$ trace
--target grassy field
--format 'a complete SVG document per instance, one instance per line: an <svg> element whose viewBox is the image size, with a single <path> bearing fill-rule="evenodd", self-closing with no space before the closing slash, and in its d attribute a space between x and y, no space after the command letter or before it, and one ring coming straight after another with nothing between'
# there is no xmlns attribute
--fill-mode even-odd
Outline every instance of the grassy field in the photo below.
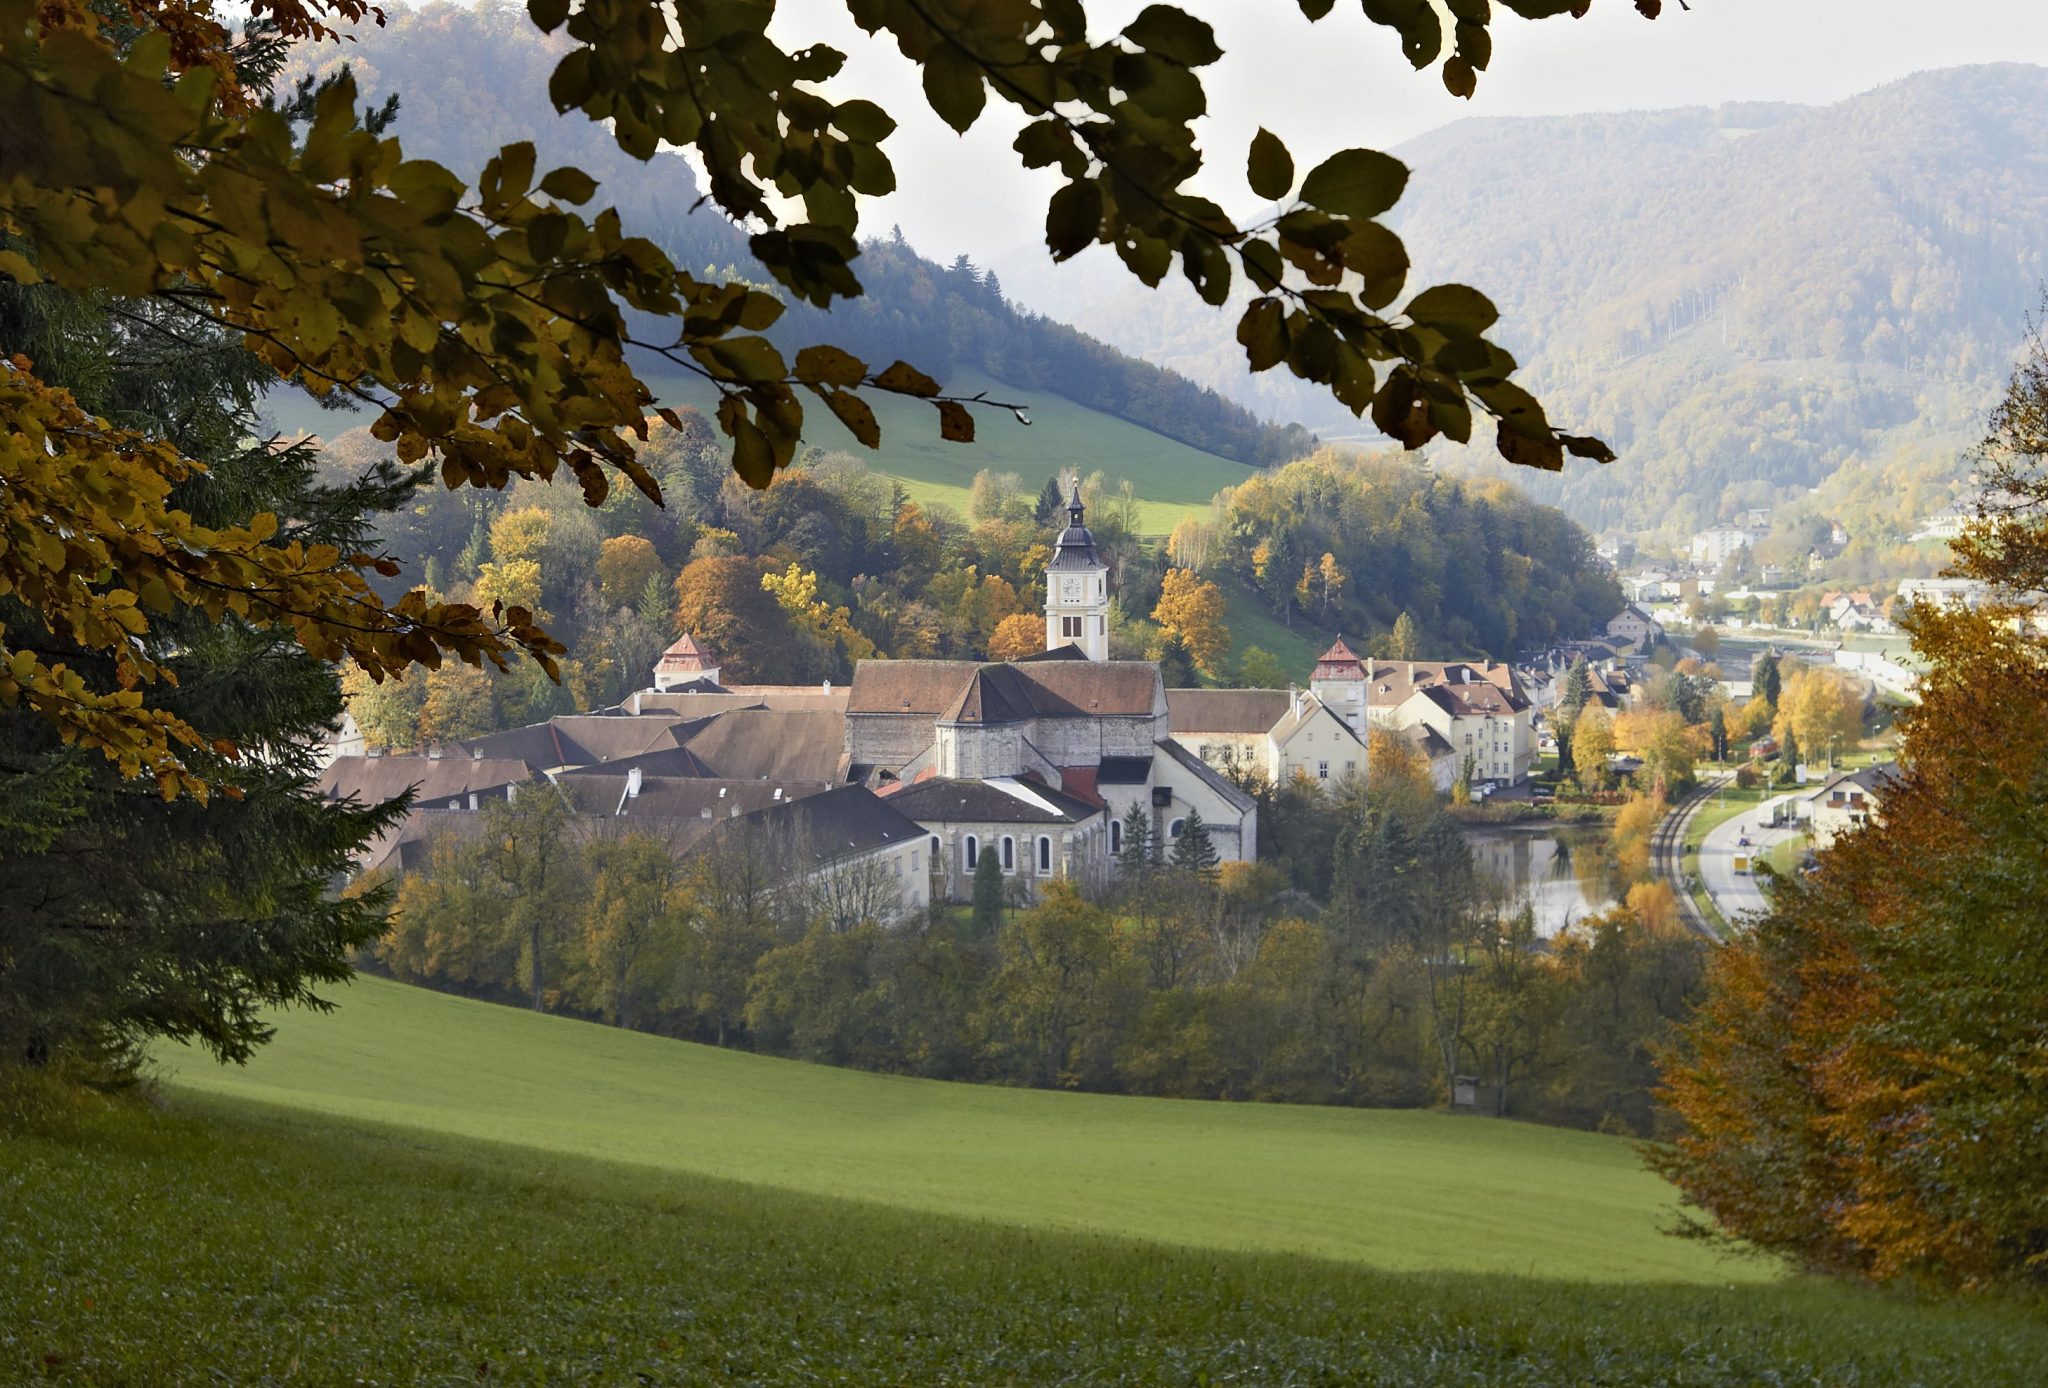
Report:
<svg viewBox="0 0 2048 1388"><path fill-rule="evenodd" d="M1215 492L1253 476L1255 470L1046 392L1014 388L971 370L959 372L945 384L950 393L970 395L985 391L993 398L1027 404L1028 428L1001 410L976 409L977 442L964 446L940 440L936 412L928 405L878 394L872 401L884 435L878 450L863 449L826 408L806 395L807 442L862 457L874 472L902 480L913 499L923 504L944 504L965 515L973 476L984 468L1017 473L1034 495L1046 477L1069 465L1085 475L1101 470L1112 482L1129 479L1138 493L1141 529L1163 536L1184 513L1206 510ZM268 407L279 428L320 434L364 422L360 416L322 411L307 398L279 391ZM667 404L692 406L710 412L716 393L702 379L674 369L649 369L641 375Z"/></svg>
<svg viewBox="0 0 2048 1388"><path fill-rule="evenodd" d="M1663 1235L1676 1208L1627 1143L1590 1134L1424 1113L1150 1100L950 1084L837 1070L705 1047L453 998L366 977L345 991L334 1013L283 1017L277 1039L245 1069L223 1069L191 1056L175 1063L172 1091L250 1100L471 1139L512 1142L555 1155L609 1159L676 1176L726 1178L813 1196L855 1198L914 1211L1211 1248L1306 1253L1388 1269L1534 1274L1595 1280L1758 1281L1768 1270Z"/></svg>
<svg viewBox="0 0 2048 1388"><path fill-rule="evenodd" d="M2038 1382L2048 1329L2016 1307L1939 1309L1823 1285L1580 1283L1535 1277L1383 1272L1315 1259L1207 1251L969 1221L217 1098L177 1094L168 1113L45 1102L26 1116L0 1097L0 1382L86 1384L1137 1384L1662 1385L2018 1385Z"/></svg>
<svg viewBox="0 0 2048 1388"><path fill-rule="evenodd" d="M1461 1385L2031 1384L2048 1354L2048 1325L2023 1306L1936 1307L1722 1264L1653 1230L1667 1210L1622 1142L1482 1121L1045 1095L897 1081L737 1056L363 982L330 1018L286 1017L279 1044L240 1078L185 1066L157 1104L115 1103L18 1083L0 1095L0 1381L83 1383L1326 1383ZM1305 1258L1297 1205L1322 1204L1338 1256ZM1435 1211L1427 1244L1417 1207Z"/></svg>

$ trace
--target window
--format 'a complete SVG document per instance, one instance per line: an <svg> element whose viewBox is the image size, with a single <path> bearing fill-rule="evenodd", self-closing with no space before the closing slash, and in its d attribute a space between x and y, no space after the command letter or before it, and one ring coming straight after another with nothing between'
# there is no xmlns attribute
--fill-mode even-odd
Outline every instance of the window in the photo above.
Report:
<svg viewBox="0 0 2048 1388"><path fill-rule="evenodd" d="M1318 779L1325 780L1329 779L1329 763L1326 759L1317 763L1318 768L1317 773Z"/></svg>
<svg viewBox="0 0 2048 1388"><path fill-rule="evenodd" d="M913 874L920 870L920 854L918 850L913 850L911 854L911 861L910 866Z"/></svg>
<svg viewBox="0 0 2048 1388"><path fill-rule="evenodd" d="M942 846L940 838L935 835L930 837L930 850L935 866L942 852Z"/></svg>
<svg viewBox="0 0 2048 1388"><path fill-rule="evenodd" d="M892 870L893 876L901 878L903 870L903 865L900 858L892 859Z"/></svg>
<svg viewBox="0 0 2048 1388"><path fill-rule="evenodd" d="M1110 851L1112 855L1120 854L1122 847L1122 821L1112 819L1109 824L1109 841Z"/></svg>
<svg viewBox="0 0 2048 1388"><path fill-rule="evenodd" d="M1050 838L1046 836L1040 836L1037 841L1038 849L1038 872L1043 873L1050 873L1052 866L1052 847Z"/></svg>
<svg viewBox="0 0 2048 1388"><path fill-rule="evenodd" d="M964 843L964 857L965 867L971 871L978 865L978 841L975 835L970 834L965 836Z"/></svg>
<svg viewBox="0 0 2048 1388"><path fill-rule="evenodd" d="M1168 830L1170 838L1177 839L1181 836L1186 820L1177 818L1170 822Z"/></svg>
<svg viewBox="0 0 2048 1388"><path fill-rule="evenodd" d="M1078 639L1084 637L1082 616L1061 616L1061 634L1063 638Z"/></svg>
<svg viewBox="0 0 2048 1388"><path fill-rule="evenodd" d="M1015 839L1010 836L1004 836L1001 840L1001 865L1004 872L1012 872L1015 868Z"/></svg>

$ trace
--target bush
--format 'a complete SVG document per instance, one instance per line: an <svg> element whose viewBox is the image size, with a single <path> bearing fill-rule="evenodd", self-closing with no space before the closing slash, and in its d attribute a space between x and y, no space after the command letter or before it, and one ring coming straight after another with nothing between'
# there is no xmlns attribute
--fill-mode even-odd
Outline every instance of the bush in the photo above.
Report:
<svg viewBox="0 0 2048 1388"><path fill-rule="evenodd" d="M1761 784L1761 778L1754 766L1744 765L1737 770L1735 777L1735 784L1738 789L1745 790L1752 790Z"/></svg>

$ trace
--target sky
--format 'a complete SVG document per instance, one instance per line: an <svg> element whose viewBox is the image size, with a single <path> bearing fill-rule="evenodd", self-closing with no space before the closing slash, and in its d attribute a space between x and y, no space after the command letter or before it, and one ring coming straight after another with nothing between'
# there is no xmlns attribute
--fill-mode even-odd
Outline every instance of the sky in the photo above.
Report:
<svg viewBox="0 0 2048 1388"><path fill-rule="evenodd" d="M1597 0L1587 18L1527 22L1501 12L1492 66L1469 103L1448 96L1435 73L1415 73L1400 56L1393 33L1364 21L1354 0L1341 0L1325 19L1310 25L1290 0L1180 0L1181 6L1211 22L1226 56L1203 74L1211 111L1199 129L1208 164L1200 191L1237 210L1248 205L1243 153L1262 124L1287 142L1300 171L1333 150L1354 145L1383 148L1462 117L1542 115L1768 100L1826 104L1921 70L1995 61L2048 62L2048 0L1692 0L1689 13L1669 0L1659 21L1643 21L1626 0ZM852 24L838 0L784 0L773 32L786 42L824 41L849 54L847 69L830 85L833 95L877 99L900 123L887 145L898 172L899 192L863 207L863 231L883 232L896 223L921 252L942 260L964 253L981 262L1037 241L1054 178L1020 169L1008 145L1020 123L995 101L966 136L956 135L925 107L915 72L890 43L872 40ZM1134 0L1088 5L1102 32L1125 21L1142 6Z"/></svg>

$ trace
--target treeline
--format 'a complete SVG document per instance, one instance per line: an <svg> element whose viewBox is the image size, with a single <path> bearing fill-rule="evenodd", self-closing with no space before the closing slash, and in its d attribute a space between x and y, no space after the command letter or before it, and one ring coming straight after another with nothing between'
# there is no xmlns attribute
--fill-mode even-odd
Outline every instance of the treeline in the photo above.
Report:
<svg viewBox="0 0 2048 1388"><path fill-rule="evenodd" d="M1529 915L1493 893L1415 765L1394 753L1372 784L1263 786L1276 861L1216 868L1197 852L1149 853L1143 819L1133 822L1117 887L1103 895L1055 883L1035 905L1016 903L993 873L970 911L947 907L886 928L887 897L848 885L791 887L781 875L782 845L736 832L679 857L658 831L615 835L583 829L548 795L488 810L477 833L441 840L428 868L400 882L393 927L375 962L399 978L685 1038L818 1062L931 1077L1133 1094L1334 1104L1422 1106L1446 1104L1456 1075L1476 1080L1483 1108L1546 1121L1638 1133L1660 1132L1651 1056L1697 991L1702 949L1657 913L1616 909L1549 943L1536 938Z"/></svg>
<svg viewBox="0 0 2048 1388"><path fill-rule="evenodd" d="M1256 591L1279 618L1355 633L1390 632L1405 612L1424 641L1417 657L1444 651L1505 659L1523 650L1598 629L1620 608L1623 596L1610 571L1597 559L1588 534L1556 510L1537 505L1511 486L1444 477L1410 458L1324 450L1221 494L1209 547L1218 563Z"/></svg>

